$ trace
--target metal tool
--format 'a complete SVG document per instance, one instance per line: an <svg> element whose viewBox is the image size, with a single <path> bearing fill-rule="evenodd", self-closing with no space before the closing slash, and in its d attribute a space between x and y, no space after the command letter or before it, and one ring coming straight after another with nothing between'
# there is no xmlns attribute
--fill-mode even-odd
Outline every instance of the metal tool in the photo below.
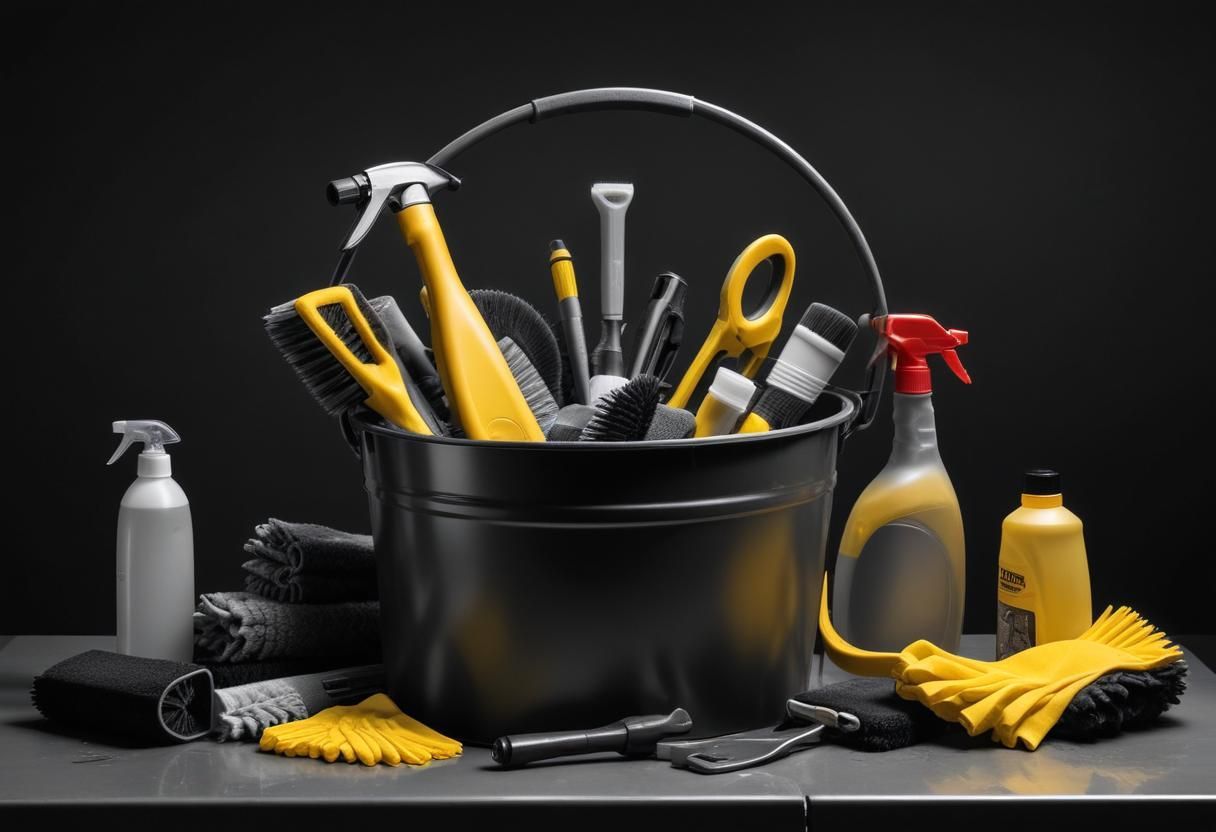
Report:
<svg viewBox="0 0 1216 832"><path fill-rule="evenodd" d="M746 247L730 267L722 287L717 318L702 346L667 404L673 407L688 407L689 400L703 377L721 358L728 357L737 359L739 365L736 370L749 378L755 376L780 332L783 316L789 297L795 270L795 258L792 246L783 236L770 234L759 238ZM756 309L749 312L742 307L745 288L758 266L765 261L772 261L772 277L764 297Z"/></svg>
<svg viewBox="0 0 1216 832"><path fill-rule="evenodd" d="M788 728L774 726L702 740L671 740L659 742L655 748L656 758L671 760L672 766L704 774L727 773L767 763L820 743L825 727L852 733L860 728L860 721L853 715L819 706L811 706L790 698L786 704L787 716L802 723Z"/></svg>

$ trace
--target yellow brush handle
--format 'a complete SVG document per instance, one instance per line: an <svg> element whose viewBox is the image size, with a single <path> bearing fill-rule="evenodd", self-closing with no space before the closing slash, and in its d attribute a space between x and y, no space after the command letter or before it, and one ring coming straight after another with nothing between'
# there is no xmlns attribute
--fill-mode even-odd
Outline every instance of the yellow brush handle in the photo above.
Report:
<svg viewBox="0 0 1216 832"><path fill-rule="evenodd" d="M901 660L900 654L869 651L853 646L841 637L833 627L828 608L828 575L825 571L819 614L819 630L824 642L826 655L841 669L854 675L874 677L890 677Z"/></svg>
<svg viewBox="0 0 1216 832"><path fill-rule="evenodd" d="M294 303L294 308L309 328L368 394L366 404L394 425L414 433L428 435L432 433L412 403L397 364L375 335L348 288L340 285L317 290L298 298ZM355 356L320 313L320 308L335 304L340 305L373 358L374 363L365 363Z"/></svg>
<svg viewBox="0 0 1216 832"><path fill-rule="evenodd" d="M750 356L739 372L750 379L758 372L780 332L784 312L788 302L795 270L795 256L791 245L782 235L770 234L756 239L744 249L732 264L722 286L717 318L702 346L667 403L673 407L686 407L693 392L712 364L721 357L739 358L746 350ZM749 314L743 307L743 292L752 275L760 264L771 259L776 272L777 288L764 307Z"/></svg>
<svg viewBox="0 0 1216 832"><path fill-rule="evenodd" d="M473 439L509 441L545 441L544 436L501 352L494 337L459 278L432 205L428 203L417 203L397 212L398 227L415 255L426 287L436 365L450 406L466 435Z"/></svg>

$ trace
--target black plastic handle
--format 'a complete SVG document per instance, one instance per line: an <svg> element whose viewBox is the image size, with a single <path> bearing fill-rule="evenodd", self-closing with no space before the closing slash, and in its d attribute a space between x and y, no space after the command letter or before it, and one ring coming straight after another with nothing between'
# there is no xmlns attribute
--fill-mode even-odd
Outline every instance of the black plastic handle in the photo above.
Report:
<svg viewBox="0 0 1216 832"><path fill-rule="evenodd" d="M640 110L684 117L699 116L729 128L766 148L787 163L821 195L848 234L870 280L875 316L888 313L885 292L876 261L862 231L845 204L818 171L789 145L758 125L724 108L684 94L643 88L609 87L566 92L537 99L496 116L471 129L444 147L429 160L428 164L444 168L458 155L483 140L513 125L538 121L566 114L610 110ZM863 430L871 424L879 404L886 367L880 363L869 367L865 388L861 395L863 406L846 433Z"/></svg>
<svg viewBox="0 0 1216 832"><path fill-rule="evenodd" d="M492 747L492 757L501 767L515 767L542 760L590 753L611 751L627 756L646 756L653 753L658 742L666 737L687 733L692 727L692 719L684 709L678 708L666 715L653 715L629 717L602 727L588 730L509 735L497 738Z"/></svg>

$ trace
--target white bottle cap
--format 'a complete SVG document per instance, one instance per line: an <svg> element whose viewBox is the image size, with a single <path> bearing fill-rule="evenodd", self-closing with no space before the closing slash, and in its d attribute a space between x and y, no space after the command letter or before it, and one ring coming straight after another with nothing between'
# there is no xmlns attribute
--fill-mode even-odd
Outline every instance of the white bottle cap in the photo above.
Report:
<svg viewBox="0 0 1216 832"><path fill-rule="evenodd" d="M746 377L726 367L719 367L708 393L730 408L740 413L745 411L755 392L756 386L754 382Z"/></svg>

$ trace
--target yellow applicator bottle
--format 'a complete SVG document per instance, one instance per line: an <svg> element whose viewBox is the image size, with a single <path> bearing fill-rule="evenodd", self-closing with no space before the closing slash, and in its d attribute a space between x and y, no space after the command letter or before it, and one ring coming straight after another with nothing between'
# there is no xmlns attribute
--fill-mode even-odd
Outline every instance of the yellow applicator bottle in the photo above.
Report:
<svg viewBox="0 0 1216 832"><path fill-rule="evenodd" d="M1075 638L1091 626L1092 620L1090 581L1081 519L1064 507L1058 472L1038 468L1026 473L1020 507L1008 515L1003 522L997 585L997 627L996 656L999 660L1036 645Z"/></svg>

